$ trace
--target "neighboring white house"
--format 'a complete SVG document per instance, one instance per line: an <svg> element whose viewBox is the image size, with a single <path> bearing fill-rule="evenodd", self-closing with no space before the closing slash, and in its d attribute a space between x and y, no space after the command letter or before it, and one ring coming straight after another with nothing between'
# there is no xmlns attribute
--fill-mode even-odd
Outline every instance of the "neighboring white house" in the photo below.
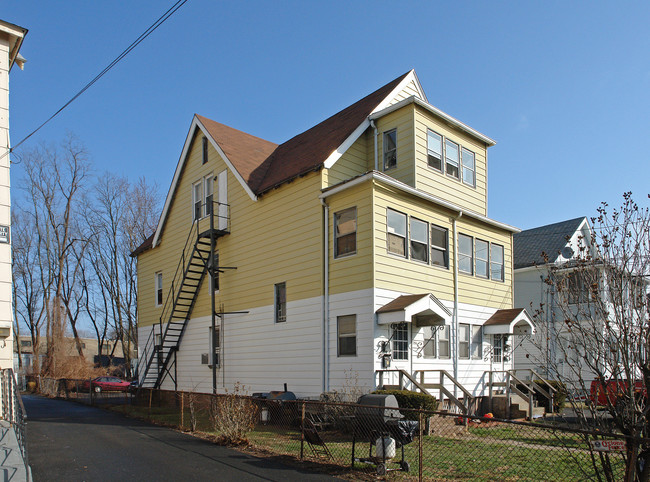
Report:
<svg viewBox="0 0 650 482"><path fill-rule="evenodd" d="M536 334L526 338L517 346L513 347L514 366L517 371L533 370L544 377L577 383L580 378L586 385L594 378L593 371L588 369L584 362L586 344L569 343L562 310L573 309L573 301L587 292L581 284L581 274L575 271L576 260L587 255L595 255L592 241L593 234L586 216L573 219L522 231L513 235L514 253L515 305L526 307L530 313L535 313ZM558 293L555 284L559 276L564 276L571 287L570 293ZM555 283L546 282L552 269L554 273ZM599 292L601 296L605 294L605 286L601 283ZM570 296L567 301L561 296Z"/></svg>
<svg viewBox="0 0 650 482"><path fill-rule="evenodd" d="M10 228L11 215L10 194L10 160L9 151L10 147L9 126L9 73L15 63L22 69L24 59L18 54L27 29L0 20L0 368L13 368L13 345L12 322L13 318L12 299L12 264Z"/></svg>

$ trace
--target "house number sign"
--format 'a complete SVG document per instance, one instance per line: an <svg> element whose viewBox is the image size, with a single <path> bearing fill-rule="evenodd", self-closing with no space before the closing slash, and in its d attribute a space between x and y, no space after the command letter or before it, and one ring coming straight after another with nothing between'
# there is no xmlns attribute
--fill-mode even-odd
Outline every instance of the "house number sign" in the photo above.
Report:
<svg viewBox="0 0 650 482"><path fill-rule="evenodd" d="M10 232L9 227L10 226L0 225L0 243L9 243L10 241Z"/></svg>

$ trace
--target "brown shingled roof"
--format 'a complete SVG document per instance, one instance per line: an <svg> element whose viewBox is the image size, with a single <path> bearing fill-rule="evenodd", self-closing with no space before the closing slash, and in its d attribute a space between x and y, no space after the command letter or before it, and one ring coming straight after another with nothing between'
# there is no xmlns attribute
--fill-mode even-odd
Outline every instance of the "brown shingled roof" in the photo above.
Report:
<svg viewBox="0 0 650 482"><path fill-rule="evenodd" d="M245 181L250 186L254 181L252 178L255 171L273 152L278 146L277 144L246 133L196 114L196 116L211 136L223 151Z"/></svg>
<svg viewBox="0 0 650 482"><path fill-rule="evenodd" d="M415 302L425 297L429 296L429 294L418 294L414 295L402 295L383 306L377 310L377 313L389 312L402 310L410 305Z"/></svg>
<svg viewBox="0 0 650 482"><path fill-rule="evenodd" d="M197 117L220 147L254 193L259 195L283 183L314 170L320 169L325 161L354 131L408 74L408 72L315 126L279 145L245 133L198 115Z"/></svg>
<svg viewBox="0 0 650 482"><path fill-rule="evenodd" d="M519 308L512 309L501 309L496 311L484 324L484 326L495 325L502 325L509 324L525 309Z"/></svg>
<svg viewBox="0 0 650 482"><path fill-rule="evenodd" d="M155 232L154 232L139 246L129 255L132 257L134 257L151 248L153 243L153 239L155 234Z"/></svg>

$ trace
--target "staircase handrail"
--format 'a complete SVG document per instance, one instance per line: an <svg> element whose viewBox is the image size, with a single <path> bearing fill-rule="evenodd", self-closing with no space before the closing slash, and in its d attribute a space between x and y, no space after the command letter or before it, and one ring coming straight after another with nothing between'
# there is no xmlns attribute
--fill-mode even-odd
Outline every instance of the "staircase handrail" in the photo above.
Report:
<svg viewBox="0 0 650 482"><path fill-rule="evenodd" d="M217 226L220 227L219 219L224 217L220 213L222 205L226 210L226 222L225 231L229 231L229 205L215 201L210 201L210 207L208 215L193 220L178 263L171 282L170 288L165 299L159 319L159 323L161 327L161 345L164 343L169 329L169 322L173 314L182 285L182 281L187 273L187 262L196 246L196 242L199 238L201 225L207 220L209 220L210 229L214 229L215 216L217 219ZM143 353L146 363L144 371L139 379L142 384L151 367L153 360L156 355L154 331L153 327ZM162 326L163 322L167 323L163 333ZM208 204L204 203L200 206L203 208Z"/></svg>

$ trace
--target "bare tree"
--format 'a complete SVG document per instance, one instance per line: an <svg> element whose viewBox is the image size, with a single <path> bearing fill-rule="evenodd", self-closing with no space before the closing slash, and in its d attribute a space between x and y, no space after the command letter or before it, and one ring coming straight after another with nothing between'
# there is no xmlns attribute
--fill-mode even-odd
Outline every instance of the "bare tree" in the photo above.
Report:
<svg viewBox="0 0 650 482"><path fill-rule="evenodd" d="M535 316L538 331L535 341L540 362L549 368L549 375L563 383L569 391L568 399L582 429L605 432L614 430L627 436L626 481L650 480L650 454L640 441L650 437L650 407L646 391L650 384L650 334L648 292L650 269L650 210L640 207L633 201L631 193L625 193L621 208L611 209L605 202L597 209L598 215L591 219L592 236L581 238L576 254L570 262L549 267L545 281L552 302L539 308ZM616 480L610 457L605 454L592 452L594 464L598 474L607 480ZM605 410L599 410L589 395L592 386L604 392ZM584 435L588 441L599 435Z"/></svg>
<svg viewBox="0 0 650 482"><path fill-rule="evenodd" d="M42 146L22 154L26 178L25 188L29 205L22 208L22 212L30 217L34 230L33 235L36 239L38 257L38 267L45 311L47 346L46 370L52 369L54 336L65 332L66 321L70 321L79 354L83 355L82 345L76 332L76 320L70 317L70 311L64 295L72 292L74 280L70 276L75 270L73 261L74 257L72 247L81 237L75 229L74 219L78 211L89 170L87 155L84 147L70 135L58 148Z"/></svg>

